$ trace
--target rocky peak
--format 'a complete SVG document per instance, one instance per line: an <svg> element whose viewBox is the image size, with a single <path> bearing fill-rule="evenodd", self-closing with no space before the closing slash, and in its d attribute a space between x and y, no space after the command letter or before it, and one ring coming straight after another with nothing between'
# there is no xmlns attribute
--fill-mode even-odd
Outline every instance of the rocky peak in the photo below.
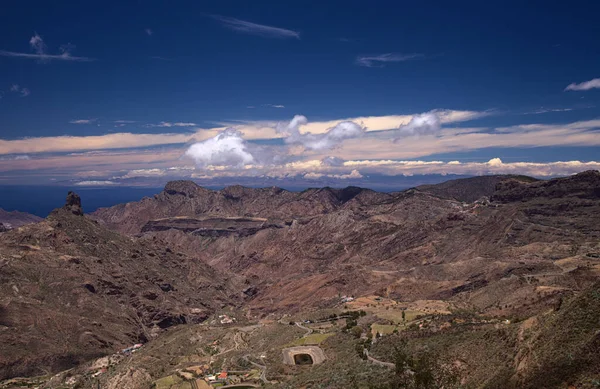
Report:
<svg viewBox="0 0 600 389"><path fill-rule="evenodd" d="M182 195L188 197L194 197L200 188L197 184L192 181L186 180L178 180L174 181L169 181L164 188L164 192L170 195Z"/></svg>
<svg viewBox="0 0 600 389"><path fill-rule="evenodd" d="M67 210L74 214L74 215L83 216L83 210L81 204L81 199L79 195L72 191L69 191L67 196L65 205L63 208Z"/></svg>

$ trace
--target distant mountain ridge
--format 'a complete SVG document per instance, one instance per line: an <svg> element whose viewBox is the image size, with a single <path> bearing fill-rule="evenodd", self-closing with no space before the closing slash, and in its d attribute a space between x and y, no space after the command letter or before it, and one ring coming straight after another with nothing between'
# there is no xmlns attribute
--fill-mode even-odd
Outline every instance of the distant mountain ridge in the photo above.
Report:
<svg viewBox="0 0 600 389"><path fill-rule="evenodd" d="M20 227L21 226L32 223L36 223L44 219L42 218L25 212L13 211L9 212L4 210L0 207L0 224L4 225L7 229Z"/></svg>

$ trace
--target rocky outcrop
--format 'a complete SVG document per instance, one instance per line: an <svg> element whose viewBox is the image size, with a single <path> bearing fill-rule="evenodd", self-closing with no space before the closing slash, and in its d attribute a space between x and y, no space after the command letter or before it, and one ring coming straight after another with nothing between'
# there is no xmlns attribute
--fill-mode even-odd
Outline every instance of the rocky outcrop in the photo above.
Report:
<svg viewBox="0 0 600 389"><path fill-rule="evenodd" d="M67 195L66 202L64 206L64 209L74 214L74 215L83 216L83 209L81 203L81 199L79 195L74 192L70 191L69 191Z"/></svg>

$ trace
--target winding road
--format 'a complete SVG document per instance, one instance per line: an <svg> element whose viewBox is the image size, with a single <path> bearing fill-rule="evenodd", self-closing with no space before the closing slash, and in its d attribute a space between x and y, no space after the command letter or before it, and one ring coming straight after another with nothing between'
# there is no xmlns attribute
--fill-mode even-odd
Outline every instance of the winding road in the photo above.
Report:
<svg viewBox="0 0 600 389"><path fill-rule="evenodd" d="M252 361L248 358L252 355L248 354L249 355L246 355L242 358L254 366L259 368L261 371L260 379L265 383L269 383L269 382L266 378L266 365L262 365Z"/></svg>
<svg viewBox="0 0 600 389"><path fill-rule="evenodd" d="M294 323L300 328L306 331L308 331L301 337L304 338L305 338L314 332L314 330L310 328L304 326L299 322Z"/></svg>
<svg viewBox="0 0 600 389"><path fill-rule="evenodd" d="M366 355L368 360L373 363L376 364L387 367L394 368L395 368L395 364L393 363L381 361L372 357L369 355L369 351L365 348L364 351L365 355Z"/></svg>

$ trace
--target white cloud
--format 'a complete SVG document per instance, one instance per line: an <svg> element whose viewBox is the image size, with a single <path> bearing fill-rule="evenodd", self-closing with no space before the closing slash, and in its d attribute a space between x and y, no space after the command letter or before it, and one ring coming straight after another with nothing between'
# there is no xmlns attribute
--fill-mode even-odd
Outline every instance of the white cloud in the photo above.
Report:
<svg viewBox="0 0 600 389"><path fill-rule="evenodd" d="M198 125L196 123L186 122L174 122L176 123L168 122L164 122L164 121L157 124L147 124L146 127L163 127L167 128L174 127L193 127Z"/></svg>
<svg viewBox="0 0 600 389"><path fill-rule="evenodd" d="M535 110L531 112L527 112L524 114L541 114L557 112L567 112L575 110L572 108L546 108L542 107L540 108Z"/></svg>
<svg viewBox="0 0 600 389"><path fill-rule="evenodd" d="M77 119L69 121L70 124L89 124L94 123L97 119L93 118L95 119Z"/></svg>
<svg viewBox="0 0 600 389"><path fill-rule="evenodd" d="M397 135L400 137L419 135L430 135L439 133L441 129L441 120L436 111L432 111L422 114L414 115L408 124L402 125L398 127Z"/></svg>
<svg viewBox="0 0 600 389"><path fill-rule="evenodd" d="M244 33L266 37L277 38L291 38L300 39L300 33L292 30L264 25L254 23L234 18L216 15L212 15L212 17L220 22L224 26L233 30Z"/></svg>
<svg viewBox="0 0 600 389"><path fill-rule="evenodd" d="M255 162L255 158L248 150L247 145L240 132L232 128L228 128L214 137L191 145L185 153L185 156L192 158L198 167L217 166L227 166L239 168L251 164Z"/></svg>
<svg viewBox="0 0 600 389"><path fill-rule="evenodd" d="M572 83L568 85L565 89L565 91L585 91L596 88L600 88L600 78L596 78L594 79L577 84L578 83Z"/></svg>
<svg viewBox="0 0 600 389"><path fill-rule="evenodd" d="M147 28L144 30L145 32L148 36L152 36L153 35L153 31L149 28Z"/></svg>
<svg viewBox="0 0 600 389"><path fill-rule="evenodd" d="M305 125L309 122L306 117L301 115L296 115L287 125L279 123L276 130L283 135L286 143L291 144L298 144L309 150L324 150L331 149L339 145L345 140L362 136L367 129L351 121L344 121L326 130L326 132L320 134L304 133L300 133L300 126Z"/></svg>
<svg viewBox="0 0 600 389"><path fill-rule="evenodd" d="M280 104L265 104L262 106L273 108L285 108L285 106Z"/></svg>
<svg viewBox="0 0 600 389"><path fill-rule="evenodd" d="M392 62L401 62L418 59L424 58L424 54L415 53L409 54L388 53L372 56L360 56L356 58L356 62L359 66L370 67L383 67L385 63Z"/></svg>
<svg viewBox="0 0 600 389"><path fill-rule="evenodd" d="M19 93L20 97L25 97L29 96L31 92L30 91L28 88L20 87L21 86L17 84L13 84L10 88L10 91L15 93Z"/></svg>
<svg viewBox="0 0 600 389"><path fill-rule="evenodd" d="M29 43L32 48L35 52L36 54L41 55L45 55L46 53L46 46L42 38L36 33L30 40Z"/></svg>
<svg viewBox="0 0 600 389"><path fill-rule="evenodd" d="M119 178L126 178L147 177L158 177L165 176L167 172L163 169L159 168L154 168L150 169L139 169L131 170L124 175Z"/></svg>
<svg viewBox="0 0 600 389"><path fill-rule="evenodd" d="M29 43L34 53L25 53L0 50L0 56L11 57L17 57L31 59L35 59L41 62L48 62L54 60L84 62L93 61L96 59L85 57L72 56L71 52L74 46L70 44L60 46L61 54L48 54L46 45L40 35L36 33L30 40Z"/></svg>
<svg viewBox="0 0 600 389"><path fill-rule="evenodd" d="M27 161L32 159L27 155L15 155L17 156L12 156L0 157L0 161Z"/></svg>
<svg viewBox="0 0 600 389"><path fill-rule="evenodd" d="M324 178L347 179L359 179L364 177L358 170L354 169L348 174L327 174L311 172L304 174L303 177L305 179L316 180Z"/></svg>
<svg viewBox="0 0 600 389"><path fill-rule="evenodd" d="M81 186L110 186L118 184L117 182L105 180L98 181L94 180L90 180L92 181L81 181L74 184L74 185Z"/></svg>

